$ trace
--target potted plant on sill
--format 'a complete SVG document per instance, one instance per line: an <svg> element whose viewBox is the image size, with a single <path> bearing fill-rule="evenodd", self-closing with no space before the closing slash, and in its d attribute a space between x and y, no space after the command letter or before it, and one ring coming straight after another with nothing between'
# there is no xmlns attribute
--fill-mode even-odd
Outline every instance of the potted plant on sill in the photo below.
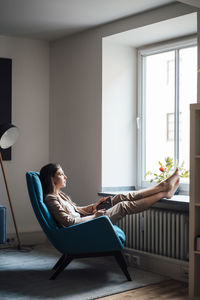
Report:
<svg viewBox="0 0 200 300"><path fill-rule="evenodd" d="M167 178L172 175L176 168L178 168L180 177L184 178L188 178L189 176L189 171L184 168L184 162L182 162L178 167L178 163L174 163L173 158L169 157L166 157L164 163L158 161L159 167L159 173L154 173L150 171L147 171L146 175L145 173L145 178L150 177L149 182L151 183L155 181L155 182L159 183ZM179 192L179 188L178 188L175 194L178 194Z"/></svg>

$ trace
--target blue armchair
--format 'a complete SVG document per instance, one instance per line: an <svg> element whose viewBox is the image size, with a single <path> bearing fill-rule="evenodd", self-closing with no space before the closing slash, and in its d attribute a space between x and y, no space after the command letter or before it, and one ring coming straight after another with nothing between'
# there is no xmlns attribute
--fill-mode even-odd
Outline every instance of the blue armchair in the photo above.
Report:
<svg viewBox="0 0 200 300"><path fill-rule="evenodd" d="M131 281L130 275L128 272L126 263L122 254L122 249L124 248L125 236L124 232L118 227L112 224L110 220L107 216L102 216L90 221L62 228L55 222L43 201L43 192L38 172L27 172L26 175L28 190L32 206L38 221L40 224L47 237L52 244L62 255L53 268L55 272L49 279L55 279L75 257L76 258L106 256L114 256L128 280Z"/></svg>

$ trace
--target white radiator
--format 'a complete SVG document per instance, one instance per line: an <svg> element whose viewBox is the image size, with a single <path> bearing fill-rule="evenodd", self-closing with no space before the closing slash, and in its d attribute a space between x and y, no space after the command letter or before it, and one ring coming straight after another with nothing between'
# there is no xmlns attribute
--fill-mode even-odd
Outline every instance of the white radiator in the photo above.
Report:
<svg viewBox="0 0 200 300"><path fill-rule="evenodd" d="M188 260L189 242L189 218L187 213L183 212L179 212L169 211L158 209L153 209L153 208L140 213L132 215L127 216L118 222L117 225L125 232L126 236L126 240L125 247L143 251L182 260Z"/></svg>

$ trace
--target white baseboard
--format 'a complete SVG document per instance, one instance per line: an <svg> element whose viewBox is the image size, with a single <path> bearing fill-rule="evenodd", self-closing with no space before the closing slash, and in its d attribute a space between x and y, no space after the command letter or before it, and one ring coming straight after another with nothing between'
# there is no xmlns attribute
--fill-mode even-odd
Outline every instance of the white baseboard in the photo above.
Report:
<svg viewBox="0 0 200 300"><path fill-rule="evenodd" d="M130 266L139 268L166 276L179 281L188 282L188 274L189 262L171 258L170 258L141 251L135 250L129 248L125 248L124 250L124 254L127 262Z"/></svg>
<svg viewBox="0 0 200 300"><path fill-rule="evenodd" d="M19 235L20 241L22 245L34 245L46 243L49 241L43 231L36 231L34 232L20 232ZM15 233L7 233L6 237L7 241L7 243L5 244L0 244L0 249L9 246L17 246L18 244L18 242L17 237Z"/></svg>

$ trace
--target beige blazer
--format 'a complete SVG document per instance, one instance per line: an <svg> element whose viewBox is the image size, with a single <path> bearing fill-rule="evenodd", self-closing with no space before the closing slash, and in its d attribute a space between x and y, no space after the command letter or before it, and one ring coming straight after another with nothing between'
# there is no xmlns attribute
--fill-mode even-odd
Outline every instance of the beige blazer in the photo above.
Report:
<svg viewBox="0 0 200 300"><path fill-rule="evenodd" d="M49 210L52 216L60 226L65 227L70 226L74 224L81 223L92 219L91 215L93 215L94 211L93 204L83 207L78 207L75 203L71 201L70 197L65 194L63 192L59 192L59 197L53 194L49 194L45 196L44 202ZM74 207L75 211L79 213L82 217L74 217L72 216L67 208L66 203L67 201Z"/></svg>

